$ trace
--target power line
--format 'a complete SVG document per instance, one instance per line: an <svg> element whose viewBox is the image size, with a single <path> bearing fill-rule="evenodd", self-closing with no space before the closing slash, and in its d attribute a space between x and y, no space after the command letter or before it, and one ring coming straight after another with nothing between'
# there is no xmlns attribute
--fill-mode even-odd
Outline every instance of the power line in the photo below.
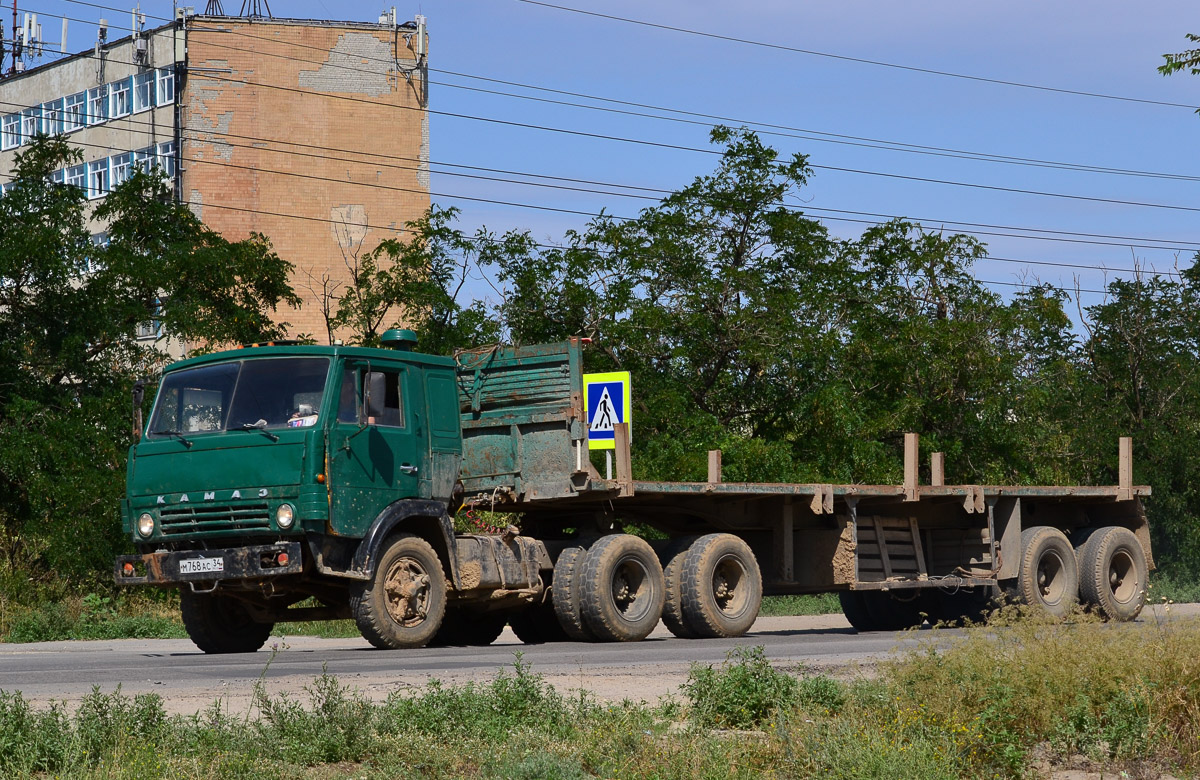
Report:
<svg viewBox="0 0 1200 780"><path fill-rule="evenodd" d="M1106 246L1127 246L1126 241L1152 241L1164 243L1168 240L1100 234L1082 233L1016 226L1008 226L810 206L806 204L796 204L809 211L877 217L888 220L899 219L927 224L934 223L998 229L990 231L977 229L966 231L974 235L1020 238ZM215 130L189 130L197 135L193 140L211 143L221 143L235 148L329 160L343 160L332 156L257 146L262 142L279 143L342 153L418 162L426 162L419 159L355 150L339 149L290 141L226 133ZM616 188L631 189L669 195L668 189L569 178L532 173L432 161L428 161L430 165L454 167ZM542 183L445 171L433 171L438 174L529 186L546 187L577 192L651 200L658 200L651 196ZM1122 243L1002 232L997 230L1021 230L1103 238L1120 239ZM1138 248L1185 252L1197 251L1195 247L1134 244ZM362 160L354 162L411 171L421 168ZM824 218L836 221L874 225L880 221L829 216ZM211 135L237 138L254 142L250 144L238 144L227 141L218 142L204 137ZM73 142L80 146L87 146L110 151L129 151L118 147ZM506 201L493 201L498 204L527 208L540 208L529 204L516 204ZM151 127L153 123L124 118L127 123ZM30 106L0 100L0 104L22 109ZM434 193L441 197L468 198L446 193ZM584 216L598 216L593 212L571 211ZM1175 243L1194 243L1183 241Z"/></svg>
<svg viewBox="0 0 1200 780"><path fill-rule="evenodd" d="M257 173L288 176L330 183L404 192L424 192L423 190L399 187L370 182L356 182L291 171L282 171L242 165L226 162L187 157L182 159L183 162L203 164L226 168L253 171ZM1095 271L1106 271L1130 273L1138 273L1140 269L1116 268L1106 268L1080 264L987 256L980 261L986 260L1027 265L1039 265L1072 268ZM484 199L485 202L516 206L523 208L543 208L533 204L522 204ZM462 196L446 193L430 193L439 197L458 199L478 200L467 196ZM112 147L96 144L87 144L78 144L108 151L121 151ZM613 219L629 221L635 218L616 215L608 215ZM1165 271L1156 273L1171 276L1179 276L1176 272ZM867 222L864 220L848 220L833 217L837 221ZM591 212L575 212L595 217L601 215ZM291 153L284 150L261 150L286 154ZM537 244L551 249L553 245ZM1009 284L1004 282L993 282L997 284ZM882 224L877 222L869 222L875 225Z"/></svg>
<svg viewBox="0 0 1200 780"><path fill-rule="evenodd" d="M1195 106L1186 104L1041 85L1010 80L978 76L928 68L900 64L759 41L612 15L554 4L540 0L517 0L520 2L604 19L741 44L887 68L919 73L1020 88L1125 102L1195 110Z"/></svg>
<svg viewBox="0 0 1200 780"><path fill-rule="evenodd" d="M459 77L599 101L697 117L720 122L729 122L768 129L758 131L764 134L818 142L890 151L1057 170L1186 181L1200 181L1200 176L1040 159L917 144L828 132L690 111L532 85L440 69L429 70ZM699 126L712 127L708 122L615 109L467 86L450 82L429 81L428 84L519 99ZM340 63L324 62L209 42L213 47L300 62L356 72L376 73L370 70ZM326 53L326 48L292 41L281 41L236 30L222 30L222 34L232 34L242 37ZM75 0L65 1L115 11L121 9ZM366 55L362 60L393 64L394 60Z"/></svg>
<svg viewBox="0 0 1200 780"><path fill-rule="evenodd" d="M722 156L722 151L571 129L430 109L421 109L346 95L318 92L279 85L248 81L206 72L196 72L193 76L214 80L285 91L293 93L314 95L401 110L422 110L441 116L478 121L506 126L668 149ZM1090 202L1192 212L1200 212L1200 207L1125 200L982 184L816 164L809 164L809 168L960 187Z"/></svg>

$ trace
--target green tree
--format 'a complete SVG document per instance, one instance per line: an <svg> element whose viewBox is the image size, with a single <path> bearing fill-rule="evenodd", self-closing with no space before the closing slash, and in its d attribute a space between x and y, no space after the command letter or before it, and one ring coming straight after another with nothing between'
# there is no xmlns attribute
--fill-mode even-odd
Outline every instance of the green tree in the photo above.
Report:
<svg viewBox="0 0 1200 780"><path fill-rule="evenodd" d="M286 326L274 322L268 313L298 301L286 282L292 266L273 253L263 237L231 243L203 226L187 208L173 201L160 173L136 172L95 209L94 220L111 238L107 247L91 242L86 198L78 187L52 183L52 173L81 159L62 139L39 139L16 157L12 188L0 201L0 374L0 572L104 579L115 550L122 546L118 511L130 432L130 390L136 378L152 373L166 356L137 340L137 323L157 319L163 322L173 337L192 345L209 346L281 335Z"/></svg>
<svg viewBox="0 0 1200 780"><path fill-rule="evenodd" d="M406 224L407 239L387 239L350 263L351 280L335 304L330 323L331 334L342 327L350 330L353 342L374 347L385 329L405 326L417 332L421 350L436 354L449 354L456 349L497 340L499 330L481 300L462 307L459 302L460 294L482 263L490 262L489 257L511 252L527 254L528 238L516 233L499 239L484 233L471 239L451 225L459 214L456 208L443 209L435 206L421 218Z"/></svg>

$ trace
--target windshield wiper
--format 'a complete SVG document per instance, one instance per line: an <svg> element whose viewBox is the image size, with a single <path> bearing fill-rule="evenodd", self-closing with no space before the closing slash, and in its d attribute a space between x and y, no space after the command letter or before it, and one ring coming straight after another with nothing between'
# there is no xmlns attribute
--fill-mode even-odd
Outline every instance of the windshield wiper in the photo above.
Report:
<svg viewBox="0 0 1200 780"><path fill-rule="evenodd" d="M181 433L181 432L173 430L164 430L153 431L151 435L161 435L175 437L184 444L188 449L194 444Z"/></svg>
<svg viewBox="0 0 1200 780"><path fill-rule="evenodd" d="M273 441L278 441L279 437L266 429L267 421L263 419L260 419L253 423L245 423L241 426L240 430L246 431L257 430L261 432Z"/></svg>

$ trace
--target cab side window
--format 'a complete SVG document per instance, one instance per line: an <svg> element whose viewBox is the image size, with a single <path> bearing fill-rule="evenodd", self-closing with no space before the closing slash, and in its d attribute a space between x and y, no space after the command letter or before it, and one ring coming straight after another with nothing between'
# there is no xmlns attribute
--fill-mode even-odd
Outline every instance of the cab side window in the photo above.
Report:
<svg viewBox="0 0 1200 780"><path fill-rule="evenodd" d="M351 423L358 422L358 399L365 399L367 418L365 424L405 428L402 372L388 370L363 372L347 369L343 375L339 404L338 421ZM361 376L363 383L360 389L358 383Z"/></svg>

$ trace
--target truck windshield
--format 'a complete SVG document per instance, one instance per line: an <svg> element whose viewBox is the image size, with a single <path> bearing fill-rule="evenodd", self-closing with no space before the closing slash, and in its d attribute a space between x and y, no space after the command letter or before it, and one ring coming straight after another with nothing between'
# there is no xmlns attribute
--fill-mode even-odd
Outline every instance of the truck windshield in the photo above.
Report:
<svg viewBox="0 0 1200 780"><path fill-rule="evenodd" d="M162 381L148 435L152 438L188 433L311 426L317 424L329 367L329 358L268 358L223 363L166 373Z"/></svg>

